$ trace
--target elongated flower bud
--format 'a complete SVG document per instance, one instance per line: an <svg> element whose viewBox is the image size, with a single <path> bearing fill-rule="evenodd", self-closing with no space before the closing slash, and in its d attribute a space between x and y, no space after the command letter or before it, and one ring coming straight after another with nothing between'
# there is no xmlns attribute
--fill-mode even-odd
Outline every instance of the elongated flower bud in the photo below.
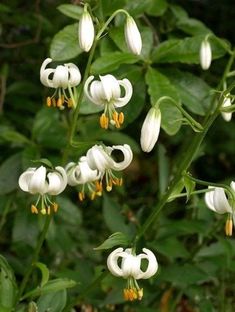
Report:
<svg viewBox="0 0 235 312"><path fill-rule="evenodd" d="M81 18L79 22L79 44L81 49L87 52L90 50L94 40L95 30L94 32L94 27L92 19L90 15L87 11L87 8L85 7Z"/></svg>
<svg viewBox="0 0 235 312"><path fill-rule="evenodd" d="M152 107L149 111L144 121L141 131L141 136L140 141L142 150L145 152L150 152L153 148L155 144L157 141L159 135L161 122L161 112L159 108Z"/></svg>
<svg viewBox="0 0 235 312"><path fill-rule="evenodd" d="M222 116L224 120L228 122L231 121L232 116L232 112L222 112ZM226 97L223 102L222 107L222 108L226 108L232 105L231 100L229 97Z"/></svg>
<svg viewBox="0 0 235 312"><path fill-rule="evenodd" d="M140 33L136 24L134 20L131 16L128 16L126 21L125 28L125 37L127 45L130 51L135 54L138 55L141 53L142 45L142 41Z"/></svg>
<svg viewBox="0 0 235 312"><path fill-rule="evenodd" d="M203 70L208 70L211 64L212 59L212 55L211 46L208 40L207 41L206 39L202 41L200 49L200 63Z"/></svg>

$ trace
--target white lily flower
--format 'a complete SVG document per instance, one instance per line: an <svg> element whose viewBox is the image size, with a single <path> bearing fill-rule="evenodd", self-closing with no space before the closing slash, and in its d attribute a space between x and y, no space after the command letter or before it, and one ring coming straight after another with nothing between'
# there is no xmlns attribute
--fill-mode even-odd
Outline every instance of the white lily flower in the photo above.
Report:
<svg viewBox="0 0 235 312"><path fill-rule="evenodd" d="M40 79L42 84L47 87L56 89L56 90L52 97L47 97L47 104L50 108L51 105L56 106L63 109L64 108L63 103L67 103L68 107L70 107L74 104L71 98L75 97L71 93L71 88L75 87L80 84L81 79L81 75L79 70L77 66L73 63L69 63L62 65L57 66L55 69L50 68L46 68L48 64L52 62L52 58L46 58L42 64L40 71ZM69 96L68 96L65 89L68 89ZM54 99L58 94L58 100Z"/></svg>
<svg viewBox="0 0 235 312"><path fill-rule="evenodd" d="M107 261L107 265L109 270L114 276L121 277L127 279L127 288L124 289L124 298L131 301L137 299L141 300L143 295L143 289L140 289L136 280L141 279L147 279L155 275L158 269L158 264L155 256L152 251L146 248L143 248L143 253L136 255L133 252L131 248L125 249L125 252L123 248L117 248L109 255ZM146 270L144 272L141 268L141 263L142 259L147 259L148 263ZM119 264L119 258L122 258L121 264Z"/></svg>
<svg viewBox="0 0 235 312"><path fill-rule="evenodd" d="M212 58L212 53L211 46L208 40L206 39L202 41L200 49L200 63L203 70L208 70L211 64Z"/></svg>
<svg viewBox="0 0 235 312"><path fill-rule="evenodd" d="M34 194L39 194L39 196L36 204L31 206L32 213L38 213L37 205L41 199L41 213L43 214L50 213L50 205L51 203L53 208L56 212L59 206L55 203L51 202L48 195L57 195L64 191L66 187L67 183L67 176L64 168L59 166L55 167L55 171L47 173L47 169L43 166L38 167L40 168L28 168L25 172L20 175L19 180L19 185L22 190L29 193Z"/></svg>
<svg viewBox="0 0 235 312"><path fill-rule="evenodd" d="M213 211L219 214L223 214L227 213L228 217L225 228L226 235L231 236L232 234L232 228L233 222L231 216L235 217L234 216L233 208L231 206L226 196L224 189L220 187L214 187L216 188L210 187L208 188L213 188L211 191L206 192L205 197L205 202L208 208ZM235 182L232 181L230 185L233 191L235 191Z"/></svg>
<svg viewBox="0 0 235 312"><path fill-rule="evenodd" d="M134 20L131 16L128 16L126 20L125 29L125 37L127 45L129 49L133 54L140 55L142 47L142 41L140 33L136 24Z"/></svg>
<svg viewBox="0 0 235 312"><path fill-rule="evenodd" d="M157 142L160 130L161 122L161 112L159 108L152 107L149 111L146 117L142 126L141 132L141 136L140 141L142 150L145 152L150 152L153 148Z"/></svg>
<svg viewBox="0 0 235 312"><path fill-rule="evenodd" d="M232 116L232 112L221 112L223 119L228 122L231 121ZM223 100L222 108L224 108L228 107L232 105L231 100L229 97L225 97L224 102Z"/></svg>
<svg viewBox="0 0 235 312"><path fill-rule="evenodd" d="M68 179L68 183L70 186L74 186L78 185L82 187L79 191L79 198L82 202L85 197L85 192L88 191L91 195L91 199L93 200L97 194L99 196L103 193L99 190L99 184L98 180L99 180L101 176L100 172L96 169L94 170L90 168L87 162L87 157L83 156L84 157L81 157L78 163L71 162L67 165L65 169L67 174Z"/></svg>
<svg viewBox="0 0 235 312"><path fill-rule="evenodd" d="M109 124L115 125L118 129L123 124L124 120L124 116L123 112L119 113L115 109L125 106L129 102L132 96L133 91L131 83L128 79L118 80L112 75L109 74L104 76L100 76L100 81L97 80L93 81L95 76L90 76L86 81L84 86L84 90L87 97L90 101L96 105L104 107L104 112L100 118L100 124L102 128L107 129ZM124 95L122 97L122 87L124 91Z"/></svg>
<svg viewBox="0 0 235 312"><path fill-rule="evenodd" d="M101 174L101 181L105 175L106 185L106 191L112 191L112 185L122 185L122 180L116 177L112 170L117 171L121 171L129 166L133 158L133 154L131 149L129 145L125 144L123 145L119 145L108 147L101 145L96 145L89 149L87 153L87 162L89 166L92 170L98 170ZM122 151L123 156L123 160L120 162L115 161L111 154L116 150ZM102 181L101 184L102 186Z"/></svg>
<svg viewBox="0 0 235 312"><path fill-rule="evenodd" d="M85 5L84 10L84 11L81 18L79 22L79 36L78 34L80 48L86 52L87 52L91 49L94 39L95 34L93 22L91 17L87 10L87 8Z"/></svg>

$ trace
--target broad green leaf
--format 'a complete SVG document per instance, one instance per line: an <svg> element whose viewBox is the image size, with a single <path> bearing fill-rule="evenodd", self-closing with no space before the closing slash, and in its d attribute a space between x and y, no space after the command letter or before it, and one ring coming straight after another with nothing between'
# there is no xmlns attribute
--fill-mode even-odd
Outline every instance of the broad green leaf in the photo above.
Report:
<svg viewBox="0 0 235 312"><path fill-rule="evenodd" d="M74 23L76 24L69 25L64 28L56 34L52 40L50 48L50 55L54 62L55 61L63 61L71 59L77 57L82 51L79 46L78 41L78 23Z"/></svg>
<svg viewBox="0 0 235 312"><path fill-rule="evenodd" d="M60 291L54 292L47 294L43 295L39 298L37 302L38 308L38 312L43 312L47 311L54 312L62 312L66 304L67 300L67 295L66 290L62 290Z"/></svg>
<svg viewBox="0 0 235 312"><path fill-rule="evenodd" d="M116 232L109 236L102 244L95 248L93 249L95 250L99 250L110 249L114 247L115 246L127 246L130 242L128 238L124 233L120 232Z"/></svg>
<svg viewBox="0 0 235 312"><path fill-rule="evenodd" d="M108 196L104 194L103 207L103 214L104 220L107 226L111 231L116 232L121 232L129 236L131 235L132 231L131 227L126 224L124 218L121 214L120 207L117 202L112 199Z"/></svg>
<svg viewBox="0 0 235 312"><path fill-rule="evenodd" d="M68 198L63 196L59 196L56 201L57 201L59 208L59 213L58 217L68 224L68 225L79 226L82 222L82 217L81 213L76 204L75 204Z"/></svg>
<svg viewBox="0 0 235 312"><path fill-rule="evenodd" d="M9 142L11 142L17 144L29 144L30 142L31 141L22 134L14 130L9 129L5 129L5 131L1 131L0 135L0 139L1 138Z"/></svg>
<svg viewBox="0 0 235 312"><path fill-rule="evenodd" d="M167 10L168 4L166 0L148 0L146 1L150 4L147 6L146 13L152 16L162 16L165 12ZM145 2L144 0L143 2Z"/></svg>
<svg viewBox="0 0 235 312"><path fill-rule="evenodd" d="M81 6L70 4L62 4L57 7L58 10L63 14L74 19L79 20L83 12L83 8Z"/></svg>
<svg viewBox="0 0 235 312"><path fill-rule="evenodd" d="M155 50L152 55L152 61L158 63L170 63L179 62L191 64L199 64L199 54L201 43L206 36L199 35L201 36L196 36L188 38L182 39L171 39L164 42L159 45ZM209 39L212 49L213 60L222 57L226 53L225 46L228 47L225 42L213 36ZM225 47L222 47L224 43Z"/></svg>
<svg viewBox="0 0 235 312"><path fill-rule="evenodd" d="M180 19L188 18L188 13L180 6L175 4L171 4L170 3L169 8L177 20L182 20Z"/></svg>
<svg viewBox="0 0 235 312"><path fill-rule="evenodd" d="M176 258L185 258L189 257L190 254L189 253L182 242L181 242L175 237L169 237L157 241L157 251L165 256L170 259L173 260Z"/></svg>
<svg viewBox="0 0 235 312"><path fill-rule="evenodd" d="M42 158L37 160L32 160L32 162L40 165L44 165L52 169L53 167L52 163L50 162L51 161L45 158Z"/></svg>
<svg viewBox="0 0 235 312"><path fill-rule="evenodd" d="M6 312L10 312L12 311L14 306L15 306L15 302L17 294L17 287L14 274L11 267L9 265L5 258L0 255L0 311Z"/></svg>
<svg viewBox="0 0 235 312"><path fill-rule="evenodd" d="M102 12L104 16L108 16L112 14L113 14L113 12L119 9L123 9L126 3L126 0L115 0L109 1L105 0L101 0L100 3L102 8Z"/></svg>
<svg viewBox="0 0 235 312"><path fill-rule="evenodd" d="M98 139L99 137L99 140L106 141L110 143L115 145L124 144L128 144L130 145L133 152L136 153L140 153L140 148L138 143L132 138L126 134L122 132L112 132L110 135L110 132L104 131L101 132L97 138Z"/></svg>
<svg viewBox="0 0 235 312"><path fill-rule="evenodd" d="M171 97L175 101L179 102L179 96L176 89L174 87L169 81L166 77L156 70L150 67L147 72L146 77L146 82L148 86L148 93L149 93L152 105L155 105L158 100L163 96L167 96ZM165 101L160 104L160 108L162 115L162 120L161 127L170 135L174 135L179 129L181 125L182 121L182 116L180 111L171 103Z"/></svg>
<svg viewBox="0 0 235 312"><path fill-rule="evenodd" d="M108 53L96 59L91 66L91 73L94 74L102 74L106 73L111 72L119 68L120 65L125 64L132 64L138 62L139 59L140 58L130 53L114 52L112 53Z"/></svg>
<svg viewBox="0 0 235 312"><path fill-rule="evenodd" d="M86 97L85 95L83 98L80 106L79 113L83 115L87 115L96 113L101 112L104 108L104 107L100 105L96 105L89 101Z"/></svg>
<svg viewBox="0 0 235 312"><path fill-rule="evenodd" d="M25 299L29 297L35 297L47 294L53 292L57 292L65 289L74 287L76 286L76 282L75 281L64 278L59 278L50 281L42 287L37 287L37 288L30 291L24 295L22 299Z"/></svg>
<svg viewBox="0 0 235 312"><path fill-rule="evenodd" d="M171 70L172 69L163 70L163 72L168 78L177 90L180 96L182 102L187 108L187 109L196 114L201 115L205 115L210 105L212 95L210 86L200 78L188 72L183 72L177 69Z"/></svg>
<svg viewBox="0 0 235 312"><path fill-rule="evenodd" d="M48 282L49 278L49 270L45 264L40 262L36 262L35 265L37 267L40 269L42 276L41 285L42 287Z"/></svg>
<svg viewBox="0 0 235 312"><path fill-rule="evenodd" d="M191 195L195 188L196 184L196 183L186 176L184 176L184 183L187 195L187 201L188 201Z"/></svg>
<svg viewBox="0 0 235 312"><path fill-rule="evenodd" d="M206 35L212 33L210 29L205 26L205 24L198 20L193 18L183 18L176 22L176 24L177 28L181 29L181 30L190 35L194 35L193 36L205 34Z"/></svg>
<svg viewBox="0 0 235 312"><path fill-rule="evenodd" d="M22 154L18 153L11 156L1 164L0 169L0 195L3 195L11 192L17 188L18 186L18 179L21 173L21 155Z"/></svg>

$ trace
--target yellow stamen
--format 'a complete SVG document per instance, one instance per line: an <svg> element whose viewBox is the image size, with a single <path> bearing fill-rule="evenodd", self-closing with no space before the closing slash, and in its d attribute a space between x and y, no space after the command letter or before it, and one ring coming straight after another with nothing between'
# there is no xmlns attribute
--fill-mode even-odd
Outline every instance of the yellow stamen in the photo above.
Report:
<svg viewBox="0 0 235 312"><path fill-rule="evenodd" d="M46 102L48 107L51 107L52 103L52 102L50 97L47 97L47 101Z"/></svg>
<svg viewBox="0 0 235 312"><path fill-rule="evenodd" d="M226 222L225 226L225 230L226 236L232 236L233 228L233 223L232 219L227 219Z"/></svg>
<svg viewBox="0 0 235 312"><path fill-rule="evenodd" d="M58 204L54 202L52 205L52 207L55 213L58 211Z"/></svg>
<svg viewBox="0 0 235 312"><path fill-rule="evenodd" d="M123 112L120 112L119 115L118 120L120 125L122 125L124 121L124 116Z"/></svg>
<svg viewBox="0 0 235 312"><path fill-rule="evenodd" d="M96 196L96 192L92 192L91 195L91 200L94 200Z"/></svg>
<svg viewBox="0 0 235 312"><path fill-rule="evenodd" d="M67 104L68 108L74 107L73 106L73 102L71 98L69 98Z"/></svg>
<svg viewBox="0 0 235 312"><path fill-rule="evenodd" d="M57 107L61 107L63 103L62 98L58 98L57 103Z"/></svg>
<svg viewBox="0 0 235 312"><path fill-rule="evenodd" d="M47 212L45 208L42 208L41 211L41 212L44 216Z"/></svg>
<svg viewBox="0 0 235 312"><path fill-rule="evenodd" d="M31 211L34 215L34 213L37 214L38 214L38 210L36 206L35 205L31 205Z"/></svg>
<svg viewBox="0 0 235 312"><path fill-rule="evenodd" d="M106 187L106 189L109 193L112 189L112 186L113 182L112 184L112 179L110 179Z"/></svg>
<svg viewBox="0 0 235 312"><path fill-rule="evenodd" d="M47 209L47 214L50 215L51 209L51 207L49 205Z"/></svg>
<svg viewBox="0 0 235 312"><path fill-rule="evenodd" d="M103 185L102 187L102 182L100 181L95 181L95 185L97 193L100 192L102 195Z"/></svg>
<svg viewBox="0 0 235 312"><path fill-rule="evenodd" d="M55 98L52 98L52 103L53 107L56 107L56 102Z"/></svg>
<svg viewBox="0 0 235 312"><path fill-rule="evenodd" d="M79 192L78 195L80 201L83 201L85 197L85 196L84 192Z"/></svg>
<svg viewBox="0 0 235 312"><path fill-rule="evenodd" d="M101 128L106 129L108 128L109 120L109 118L103 113L100 117L100 124Z"/></svg>
<svg viewBox="0 0 235 312"><path fill-rule="evenodd" d="M143 294L143 288L142 288L137 291L138 295L138 300L142 300Z"/></svg>
<svg viewBox="0 0 235 312"><path fill-rule="evenodd" d="M121 177L119 180L119 184L117 185L122 186L123 184L123 179Z"/></svg>

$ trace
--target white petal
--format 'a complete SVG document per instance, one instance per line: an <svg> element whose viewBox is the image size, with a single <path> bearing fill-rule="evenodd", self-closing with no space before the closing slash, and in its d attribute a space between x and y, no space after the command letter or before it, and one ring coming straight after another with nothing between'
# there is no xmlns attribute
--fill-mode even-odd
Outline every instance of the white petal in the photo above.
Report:
<svg viewBox="0 0 235 312"><path fill-rule="evenodd" d="M119 84L117 80L114 76L110 75L106 75L104 76L100 76L100 78L102 85L104 93L104 99L109 102L114 99L119 98L121 93L120 90Z"/></svg>
<svg viewBox="0 0 235 312"><path fill-rule="evenodd" d="M19 180L18 182L21 189L26 192L29 192L28 185L29 187L29 184L34 172L35 172L36 168L28 168L27 170L20 175Z"/></svg>
<svg viewBox="0 0 235 312"><path fill-rule="evenodd" d="M129 166L133 158L133 154L131 149L129 145L125 144L124 145L120 145L112 146L112 147L111 151L118 150L120 150L123 154L124 160L120 162L115 162L113 159L113 163L111 169L113 169L117 171L119 171L123 170Z"/></svg>
<svg viewBox="0 0 235 312"><path fill-rule="evenodd" d="M55 88L53 83L52 79L49 79L49 75L55 72L55 70L53 69L46 69L46 67L52 60L51 58L47 58L42 64L40 70L40 80L43 85L47 87Z"/></svg>
<svg viewBox="0 0 235 312"><path fill-rule="evenodd" d="M104 169L112 168L112 167L114 163L112 159L104 150L102 146L101 146L96 145L91 148L88 151L86 157L87 155L87 162L90 168L94 170L100 170L98 171L103 172L106 170Z"/></svg>
<svg viewBox="0 0 235 312"><path fill-rule="evenodd" d="M136 24L134 20L131 16L128 16L126 21L125 28L125 37L127 45L130 51L135 54L138 55L141 53L142 45L142 41L140 33Z"/></svg>
<svg viewBox="0 0 235 312"><path fill-rule="evenodd" d="M223 112L221 113L224 120L228 122L231 121L232 116L232 112ZM222 107L228 107L232 105L230 98L226 97L228 98L225 98L224 103L223 101Z"/></svg>
<svg viewBox="0 0 235 312"><path fill-rule="evenodd" d="M210 186L208 187L209 189L212 188L212 190L208 192L205 193L205 202L208 208L212 210L212 211L216 211L214 205L214 187Z"/></svg>
<svg viewBox="0 0 235 312"><path fill-rule="evenodd" d="M67 176L64 168L59 166L55 167L55 168L58 172L55 171L53 172L48 173L47 178L48 176L49 183L47 193L51 195L57 195L64 191L65 187L66 189L67 181Z"/></svg>
<svg viewBox="0 0 235 312"><path fill-rule="evenodd" d="M212 58L212 53L210 44L208 40L204 40L201 45L200 50L200 63L203 70L207 70L210 66Z"/></svg>
<svg viewBox="0 0 235 312"><path fill-rule="evenodd" d="M230 206L226 197L224 189L219 187L216 187L214 191L214 207L216 212L220 214L228 213L232 213L232 209Z"/></svg>
<svg viewBox="0 0 235 312"><path fill-rule="evenodd" d="M53 78L53 83L55 88L61 87L65 89L68 87L69 72L67 67L62 65L60 65L56 67L55 72Z"/></svg>
<svg viewBox="0 0 235 312"><path fill-rule="evenodd" d="M68 68L69 76L68 82L71 87L77 86L80 83L81 79L81 74L78 67L74 64L73 63L69 63L64 65Z"/></svg>
<svg viewBox="0 0 235 312"><path fill-rule="evenodd" d="M121 268L118 265L118 258L120 257L120 253L124 252L123 251L123 248L117 248L108 256L107 261L107 266L110 272L115 276L121 277L123 276L123 272Z"/></svg>
<svg viewBox="0 0 235 312"><path fill-rule="evenodd" d="M147 279L151 277L156 274L156 273L158 269L158 265L157 260L155 256L152 251L148 250L150 249L143 248L143 252L146 254L141 254L136 257L139 257L141 259L147 259L148 261L148 266L145 272L144 273L141 269L140 271L142 271L134 278L139 279Z"/></svg>
<svg viewBox="0 0 235 312"><path fill-rule="evenodd" d="M89 51L93 43L94 39L94 35L95 35L93 22L91 17L89 13L87 11L83 13L81 18L79 22L79 36L78 34L79 40L79 44L81 49L87 52Z"/></svg>
<svg viewBox="0 0 235 312"><path fill-rule="evenodd" d="M135 280L137 276L138 277L141 271L140 268L141 262L141 258L131 254L131 249L127 249L122 253L120 255L123 259L122 258L121 268L123 273L123 277L126 278L127 278L130 276L132 276Z"/></svg>
<svg viewBox="0 0 235 312"><path fill-rule="evenodd" d="M114 106L117 107L122 107L126 105L130 100L132 96L133 92L133 90L132 85L128 79L124 79L122 80L118 80L119 85L120 85L125 89L125 93L124 97L120 98L121 97L114 99Z"/></svg>
<svg viewBox="0 0 235 312"><path fill-rule="evenodd" d="M103 106L106 102L105 95L102 84L101 82L96 80L97 81L93 81L90 86L90 92L92 99L92 100L94 104Z"/></svg>
<svg viewBox="0 0 235 312"><path fill-rule="evenodd" d="M31 178L29 182L28 189L30 193L34 194L38 193L41 194L41 195L46 193L47 191L48 185L46 181L46 168L43 166L41 166L37 169L36 169Z"/></svg>
<svg viewBox="0 0 235 312"><path fill-rule="evenodd" d="M89 76L91 77L88 77L84 85L84 91L87 98L93 103L97 105L101 105L102 104L100 100L99 101L101 94L99 94L103 91L98 90L99 95L98 98L98 99L94 97L93 96L91 92L91 88L92 86L93 90L92 92L94 93L96 92L95 87L96 89L97 84L94 83L97 83L96 81L91 84L90 88L89 90L89 85L94 78L94 76ZM98 83L101 84L99 81Z"/></svg>
<svg viewBox="0 0 235 312"><path fill-rule="evenodd" d="M231 187L234 192L235 192L235 182L233 180L230 184Z"/></svg>
<svg viewBox="0 0 235 312"><path fill-rule="evenodd" d="M157 142L160 130L161 122L161 113L160 109L155 109L157 108L152 107L149 111L146 117L142 126L141 132L141 136L140 141L142 150L145 152L150 152L153 148Z"/></svg>

